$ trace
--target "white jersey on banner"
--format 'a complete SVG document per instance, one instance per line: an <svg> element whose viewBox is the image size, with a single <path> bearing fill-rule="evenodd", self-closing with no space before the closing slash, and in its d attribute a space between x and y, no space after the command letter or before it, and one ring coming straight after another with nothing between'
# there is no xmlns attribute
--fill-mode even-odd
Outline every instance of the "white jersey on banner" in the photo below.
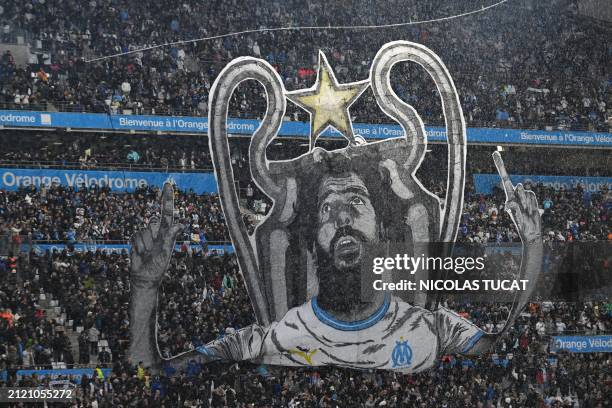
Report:
<svg viewBox="0 0 612 408"><path fill-rule="evenodd" d="M319 366L332 365L363 369L390 369L399 371L418 372L432 367L439 356L451 353L467 353L484 333L478 327L444 307L433 311L411 305L396 298L387 297L379 310L366 319L356 322L343 322L335 319L319 307L316 297L301 306L291 309L279 322L275 322L267 329L254 325L197 349L202 353L217 355L229 360L256 360L268 364L298 366Z"/></svg>

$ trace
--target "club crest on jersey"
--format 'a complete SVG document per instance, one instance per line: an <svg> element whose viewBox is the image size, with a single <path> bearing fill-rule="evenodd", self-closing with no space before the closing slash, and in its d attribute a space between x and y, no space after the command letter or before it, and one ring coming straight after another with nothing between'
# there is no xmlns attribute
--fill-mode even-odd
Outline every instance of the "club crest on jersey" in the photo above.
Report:
<svg viewBox="0 0 612 408"><path fill-rule="evenodd" d="M408 343L408 340L404 341L403 337L400 337L400 341L396 341L396 344L392 352L391 359L392 357L392 367L395 368L409 367L412 363L412 350Z"/></svg>

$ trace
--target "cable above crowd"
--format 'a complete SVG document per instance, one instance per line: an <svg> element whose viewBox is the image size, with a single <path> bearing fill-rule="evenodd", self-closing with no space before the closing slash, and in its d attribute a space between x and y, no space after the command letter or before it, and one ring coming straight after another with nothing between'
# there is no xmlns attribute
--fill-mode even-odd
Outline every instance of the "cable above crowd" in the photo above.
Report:
<svg viewBox="0 0 612 408"><path fill-rule="evenodd" d="M609 27L578 14L575 2L564 0L537 1L518 0L469 16L437 22L374 30L286 30L220 38L208 41L180 43L139 52L138 47L152 47L171 42L201 38L248 28L385 24L434 19L470 12L492 3L480 0L477 4L454 1L433 4L407 0L394 0L381 9L364 0L347 4L320 1L304 3L295 0L262 4L254 1L204 2L185 0L177 8L165 1L153 4L127 1L32 0L3 4L0 16L3 41L13 41L20 35L27 37L33 57L26 66L17 66L13 54L5 53L0 61L0 99L8 107L23 109L55 109L77 111L196 115L205 115L212 82L225 64L237 56L248 55L265 59L277 69L288 91L312 86L316 73L318 49L325 51L341 82L367 78L371 60L382 44L394 40L411 40L425 45L437 52L448 67L457 86L468 125L480 126L536 128L548 125L561 129L610 130L611 86ZM444 122L434 83L415 66L402 65L393 83L396 94L414 106L428 124ZM239 117L260 117L265 110L263 90L253 83L239 86L230 114ZM351 110L357 122L390 122L377 107L369 89ZM290 104L286 119L306 121L307 113ZM130 54L91 62L87 60L126 52Z"/></svg>

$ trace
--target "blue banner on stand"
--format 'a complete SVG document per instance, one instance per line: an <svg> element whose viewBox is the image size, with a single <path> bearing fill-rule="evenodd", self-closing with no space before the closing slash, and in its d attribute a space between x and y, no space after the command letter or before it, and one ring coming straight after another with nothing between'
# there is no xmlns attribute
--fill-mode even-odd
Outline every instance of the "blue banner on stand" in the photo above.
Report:
<svg viewBox="0 0 612 408"><path fill-rule="evenodd" d="M566 351L576 353L592 353L603 352L607 353L612 352L612 335L599 335L595 336L552 336L550 351Z"/></svg>
<svg viewBox="0 0 612 408"><path fill-rule="evenodd" d="M16 373L17 378L19 379L25 376L31 376L35 374L40 378L45 377L51 380L56 380L61 377L71 377L79 385L84 374L91 378L94 376L94 368L80 368L78 369L54 369L32 370L17 370ZM112 372L112 369L108 368L101 368L102 371L105 378L109 376Z"/></svg>
<svg viewBox="0 0 612 408"><path fill-rule="evenodd" d="M99 186L109 186L112 191L133 192L138 188L150 186L162 187L165 181L173 182L179 189L187 191L191 190L198 194L218 192L214 173L137 172L131 171L79 170L33 169L0 168L0 189L15 191L22 187L33 186L37 188L44 184L49 187L54 184L77 188Z"/></svg>
<svg viewBox="0 0 612 408"><path fill-rule="evenodd" d="M570 176L550 176L528 175L510 175L510 179L514 185L521 183L524 185L528 184L535 185L542 184L557 190L562 189L570 189L574 188L579 184L582 186L583 190L591 192L601 191L605 189L612 189L612 178L608 177L592 177ZM492 194L493 187L497 186L501 188L500 182L501 180L499 174L474 174L473 176L476 192L480 194Z"/></svg>
<svg viewBox="0 0 612 408"><path fill-rule="evenodd" d="M208 119L203 117L152 116L138 115L112 115L96 113L48 112L26 111L0 111L0 125L8 127L29 127L87 129L102 129L112 131L126 131L208 133ZM612 147L612 134L581 131L548 131L492 128L467 128L468 142L473 143L557 145L592 146ZM355 123L353 126L355 134L374 139L383 139L403 136L403 129L398 124L365 124ZM227 124L228 132L235 135L252 135L259 126L260 122L254 119L229 119ZM302 122L284 122L278 135L290 137L308 137L310 130L310 124ZM446 131L444 127L428 127L426 129L428 141L446 141ZM322 136L341 137L340 133L328 127Z"/></svg>
<svg viewBox="0 0 612 408"><path fill-rule="evenodd" d="M71 247L76 253L89 252L94 252L99 251L107 253L115 253L120 254L126 251L131 252L131 244L93 244L77 243L68 245L64 243L51 244L35 243L31 245L35 253L39 254L43 254L47 251L62 251ZM230 254L234 252L234 248L231 244L221 245L215 244L206 246L206 256ZM204 248L199 244L189 244L188 249L193 253L198 253L202 252ZM182 244L175 244L175 252L182 252ZM22 244L22 252L27 252L29 248L28 244Z"/></svg>

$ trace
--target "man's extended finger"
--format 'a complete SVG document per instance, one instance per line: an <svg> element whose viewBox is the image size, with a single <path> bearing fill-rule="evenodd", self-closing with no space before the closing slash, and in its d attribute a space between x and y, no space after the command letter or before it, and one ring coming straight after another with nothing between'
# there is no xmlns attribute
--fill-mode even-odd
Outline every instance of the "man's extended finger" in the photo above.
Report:
<svg viewBox="0 0 612 408"><path fill-rule="evenodd" d="M135 245L139 254L143 254L146 248L144 242L142 238L142 234L139 232L140 233L136 233L133 239Z"/></svg>
<svg viewBox="0 0 612 408"><path fill-rule="evenodd" d="M136 237L137 233L136 233L132 235L131 240L131 247L132 251L138 254L140 254L140 250L136 242Z"/></svg>
<svg viewBox="0 0 612 408"><path fill-rule="evenodd" d="M149 229L150 227L152 233L153 239L157 239L159 230L160 230L160 222L159 217L155 216L153 216L150 221L149 224Z"/></svg>
<svg viewBox="0 0 612 408"><path fill-rule="evenodd" d="M537 213L540 215L543 213L543 210L540 210L538 206L537 196L536 195L533 191L527 189L526 193L529 201L529 205L531 210L534 215Z"/></svg>
<svg viewBox="0 0 612 408"><path fill-rule="evenodd" d="M514 187L506 170L502 159L500 153L496 151L492 154L495 165L500 176L502 180L502 185L506 194L506 198L509 200L514 197Z"/></svg>
<svg viewBox="0 0 612 408"><path fill-rule="evenodd" d="M519 183L514 190L515 192L515 196L518 200L519 204L523 207L527 207L529 204L527 200L527 196L526 191L522 183Z"/></svg>
<svg viewBox="0 0 612 408"><path fill-rule="evenodd" d="M153 242L152 231L148 228L143 230L141 234L142 236L142 240L144 243L145 249L148 251L152 249L153 249Z"/></svg>
<svg viewBox="0 0 612 408"><path fill-rule="evenodd" d="M505 207L506 211L513 213L520 211L520 207L518 203L514 200L512 200L507 202L506 201Z"/></svg>
<svg viewBox="0 0 612 408"><path fill-rule="evenodd" d="M166 182L163 187L161 200L162 202L161 206L162 214L162 219L161 223L163 228L169 228L173 225L174 203L174 191L171 183Z"/></svg>
<svg viewBox="0 0 612 408"><path fill-rule="evenodd" d="M162 251L169 251L171 254L174 249L175 244L177 237L185 228L185 226L181 224L176 224L171 226L169 231L161 237L163 241L162 247Z"/></svg>
<svg viewBox="0 0 612 408"><path fill-rule="evenodd" d="M170 235L176 240L179 234L185 230L185 225L181 224L182 223L178 223L174 225L173 225L170 232Z"/></svg>
<svg viewBox="0 0 612 408"><path fill-rule="evenodd" d="M537 199L534 192L530 190L526 190L522 184L518 184L515 190L516 196L517 196L522 207L526 214L531 215L535 215L538 209L537 204Z"/></svg>
<svg viewBox="0 0 612 408"><path fill-rule="evenodd" d="M506 210L509 214L515 225L519 231L520 234L520 225L522 224L523 214L521 211L521 207L517 201L513 200L506 203Z"/></svg>

